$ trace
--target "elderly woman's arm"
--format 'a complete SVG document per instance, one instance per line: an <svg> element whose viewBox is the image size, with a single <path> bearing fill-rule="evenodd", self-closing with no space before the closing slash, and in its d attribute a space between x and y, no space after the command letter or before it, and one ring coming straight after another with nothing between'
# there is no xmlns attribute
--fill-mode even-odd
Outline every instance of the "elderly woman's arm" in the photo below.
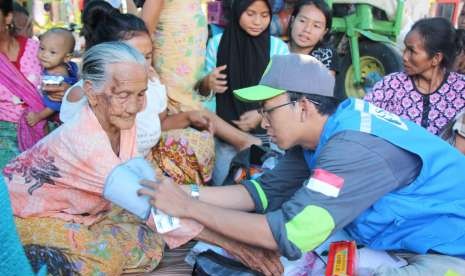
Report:
<svg viewBox="0 0 465 276"><path fill-rule="evenodd" d="M203 130L207 130L213 133L213 129L212 122L210 118L206 112L202 111L191 111L178 113L176 114L168 115L166 110L160 114L160 118L161 126L162 131L165 131L173 129L182 129L191 126Z"/></svg>
<svg viewBox="0 0 465 276"><path fill-rule="evenodd" d="M157 26L161 12L162 9L164 4L164 0L146 0L143 6L142 11L141 17L145 23L150 34L153 34Z"/></svg>

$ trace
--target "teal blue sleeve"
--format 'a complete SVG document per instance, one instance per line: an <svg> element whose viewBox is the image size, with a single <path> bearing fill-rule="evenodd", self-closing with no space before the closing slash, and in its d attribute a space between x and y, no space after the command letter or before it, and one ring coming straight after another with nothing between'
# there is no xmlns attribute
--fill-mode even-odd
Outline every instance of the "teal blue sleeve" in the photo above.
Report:
<svg viewBox="0 0 465 276"><path fill-rule="evenodd" d="M272 36L271 35L270 46L270 57L272 57L275 55L285 55L290 53L288 46L284 41L279 38Z"/></svg>
<svg viewBox="0 0 465 276"><path fill-rule="evenodd" d="M204 76L208 75L213 69L217 67L216 65L217 61L217 54L219 45L221 40L222 34L218 34L214 36L208 41L208 42L206 50L206 55L204 71Z"/></svg>
<svg viewBox="0 0 465 276"><path fill-rule="evenodd" d="M26 256L22 245L17 233L15 223L13 217L13 212L10 203L9 194L4 179L3 175L0 174L0 235L1 239L0 252L0 275L19 275L23 276L34 275L32 269Z"/></svg>

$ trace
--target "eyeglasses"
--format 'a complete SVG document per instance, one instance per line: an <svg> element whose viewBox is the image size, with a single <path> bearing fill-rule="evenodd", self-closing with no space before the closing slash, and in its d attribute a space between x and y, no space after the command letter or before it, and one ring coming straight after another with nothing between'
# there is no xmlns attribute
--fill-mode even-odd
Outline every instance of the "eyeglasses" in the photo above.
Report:
<svg viewBox="0 0 465 276"><path fill-rule="evenodd" d="M259 112L262 117L263 118L268 120L266 121L270 121L269 114L271 114L271 112L275 110L288 105L297 103L297 101L290 101L290 102L276 106L266 109L263 107L259 109ZM307 98L306 99L316 105L321 105L321 103Z"/></svg>
<svg viewBox="0 0 465 276"><path fill-rule="evenodd" d="M290 101L290 102L276 106L272 107L268 109L263 108L263 107L259 109L259 112L263 118L267 119L269 122L269 114L273 111L280 108L291 104L295 104L297 102L295 101Z"/></svg>

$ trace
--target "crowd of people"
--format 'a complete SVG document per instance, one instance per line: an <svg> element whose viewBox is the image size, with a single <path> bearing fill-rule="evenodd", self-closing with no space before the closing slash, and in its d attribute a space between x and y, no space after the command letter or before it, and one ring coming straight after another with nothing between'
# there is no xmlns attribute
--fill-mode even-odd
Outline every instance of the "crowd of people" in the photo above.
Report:
<svg viewBox="0 0 465 276"><path fill-rule="evenodd" d="M207 25L198 0L145 1L139 14L125 14L104 0L87 0L81 17L85 48L79 66L72 60L76 42L72 32L64 28L53 28L33 38L27 12L11 0L1 0L0 5L0 236L0 275L116 275L154 271L162 260L166 245L175 249L194 239L220 246L246 266L266 275L281 275L286 269L280 259L298 260L315 250L332 236L342 231L358 244L377 250L401 252L409 264L401 268L380 268L375 275L459 275L465 272L465 165L465 30L456 30L445 18L427 18L417 21L405 37L403 55L404 70L384 76L363 99L339 99L335 97L335 77L338 73L338 55L330 40L332 21L331 10L324 0L298 0L290 17L287 42L270 35L272 0L237 0L232 2L230 18L225 30L207 40ZM156 180L142 180L143 188L137 192L155 208L180 219L179 228L162 234L152 214L143 219L107 200L103 193L114 170L135 158L146 159L156 175ZM274 166L236 182L229 182L233 158L257 145L278 160Z"/></svg>

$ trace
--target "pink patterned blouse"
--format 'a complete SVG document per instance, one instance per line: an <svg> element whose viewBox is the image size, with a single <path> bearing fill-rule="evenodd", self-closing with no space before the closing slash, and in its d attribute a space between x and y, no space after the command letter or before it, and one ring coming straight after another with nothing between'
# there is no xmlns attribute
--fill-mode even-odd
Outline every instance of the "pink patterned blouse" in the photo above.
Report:
<svg viewBox="0 0 465 276"><path fill-rule="evenodd" d="M22 37L17 37L20 47L17 61L12 63L34 87L40 87L42 67L37 56L39 48L39 42L35 40ZM25 107L22 103L22 100L15 96L4 84L3 86L0 79L0 121L4 121L18 123L20 117Z"/></svg>
<svg viewBox="0 0 465 276"><path fill-rule="evenodd" d="M447 73L445 79L438 89L429 95L423 94L418 90L412 78L403 72L398 72L386 76L374 86L373 91L365 96L364 100L372 103L377 106L404 118L408 119L424 127L433 134L438 135L450 120L451 120L460 112L465 109L465 75L460 74L453 72Z"/></svg>

